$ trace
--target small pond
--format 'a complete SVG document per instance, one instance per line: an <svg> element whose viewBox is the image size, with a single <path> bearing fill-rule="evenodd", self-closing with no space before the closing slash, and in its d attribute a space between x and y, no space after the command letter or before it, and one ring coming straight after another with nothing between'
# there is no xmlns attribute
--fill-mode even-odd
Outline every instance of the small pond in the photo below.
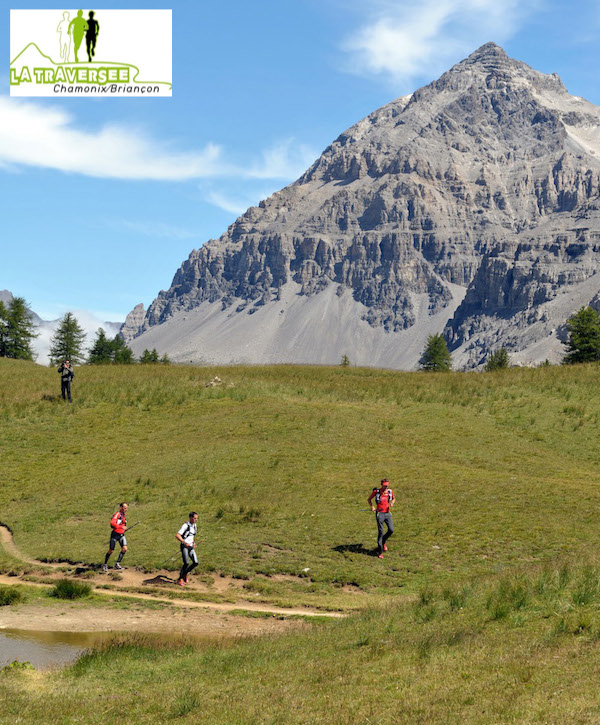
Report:
<svg viewBox="0 0 600 725"><path fill-rule="evenodd" d="M11 629L0 629L0 668L16 660L20 662L30 662L36 669L44 669L50 667L67 665L74 661L87 649L98 643L100 639L105 633L60 632Z"/></svg>

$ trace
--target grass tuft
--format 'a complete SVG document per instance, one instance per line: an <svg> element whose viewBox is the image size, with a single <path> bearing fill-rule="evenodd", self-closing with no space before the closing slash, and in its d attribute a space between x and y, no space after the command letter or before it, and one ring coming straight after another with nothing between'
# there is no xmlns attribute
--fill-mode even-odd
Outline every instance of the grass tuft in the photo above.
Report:
<svg viewBox="0 0 600 725"><path fill-rule="evenodd" d="M50 596L62 599L67 599L72 600L85 597L90 596L92 589L91 585L88 584L67 579L60 579L50 592Z"/></svg>
<svg viewBox="0 0 600 725"><path fill-rule="evenodd" d="M25 597L21 590L14 586L10 586L0 585L0 606L6 606L20 603L24 601Z"/></svg>

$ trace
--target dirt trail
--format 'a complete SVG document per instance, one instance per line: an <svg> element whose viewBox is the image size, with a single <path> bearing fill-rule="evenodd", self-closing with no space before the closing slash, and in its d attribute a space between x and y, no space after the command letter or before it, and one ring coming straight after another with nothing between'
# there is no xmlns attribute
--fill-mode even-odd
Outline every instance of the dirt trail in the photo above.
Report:
<svg viewBox="0 0 600 725"><path fill-rule="evenodd" d="M240 609L284 616L319 616L338 618L345 615L335 612L325 612L309 608L289 608L275 607L250 601L240 596L243 582L226 577L215 575L212 586L197 581L194 576L185 591L205 594L235 596L235 601L231 602L191 601L177 596L181 591L177 586L176 575L165 570L156 571L149 575L135 570L125 569L119 572L112 572L108 575L84 564L74 565L67 562L48 563L29 558L21 552L15 544L11 532L7 527L0 525L0 542L7 553L23 562L40 567L46 567L55 570L43 576L47 580L70 577L80 580L83 573L84 580L92 585L96 594L127 597L133 600L151 600L155 602L171 604L181 609L191 609L225 613ZM162 597L154 593L146 593L122 591L126 589L143 587L162 588L176 593L174 597ZM24 577L11 577L0 574L0 584L14 584L18 581L24 581ZM39 586L51 586L51 580L46 583L25 582ZM109 590L96 588L107 583L113 587Z"/></svg>
<svg viewBox="0 0 600 725"><path fill-rule="evenodd" d="M0 608L0 629L15 629L41 631L82 632L147 632L177 634L191 634L212 637L234 637L281 632L306 625L303 621L243 617L229 614L192 602L163 600L145 595L129 596L122 592L111 592L99 590L98 594L128 597L129 606L125 609L95 606L84 600L74 602L57 600L52 606L35 604L24 604ZM17 578L0 574L0 584L16 584ZM172 605L150 610L145 604L145 600ZM28 586L43 588L49 585L27 581Z"/></svg>

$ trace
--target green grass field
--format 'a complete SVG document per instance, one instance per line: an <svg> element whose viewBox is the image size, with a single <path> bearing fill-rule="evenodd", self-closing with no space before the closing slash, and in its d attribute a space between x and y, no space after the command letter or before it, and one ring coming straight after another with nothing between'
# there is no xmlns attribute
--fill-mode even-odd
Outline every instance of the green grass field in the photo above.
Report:
<svg viewBox="0 0 600 725"><path fill-rule="evenodd" d="M41 721L45 707L78 701L83 722L109 722L125 704L136 723L203 717L205 722L561 722L600 722L600 698L594 693L600 604L596 555L600 542L599 446L600 366L512 369L495 373L410 374L390 371L293 366L212 368L165 366L85 367L77 370L72 407L57 399L57 372L26 363L0 359L0 446L3 462L0 521L13 529L17 546L34 558L100 562L106 547L108 521L121 499L130 502L129 522L143 521L131 535L126 565L155 568L176 548L173 536L191 508L199 512L200 570L242 577L247 591L274 603L368 610L344 622L320 624L300 633L234 645L157 649L147 642L123 642L58 675L16 673L0 678L0 684L31 721ZM365 499L382 476L388 476L397 497L389 555L382 561L373 556L375 525ZM92 703L118 687L123 672L123 696L96 710ZM180 669L191 673L189 693L184 695L177 676ZM221 387L205 387L216 374L224 381ZM144 703L131 695L148 689Z"/></svg>

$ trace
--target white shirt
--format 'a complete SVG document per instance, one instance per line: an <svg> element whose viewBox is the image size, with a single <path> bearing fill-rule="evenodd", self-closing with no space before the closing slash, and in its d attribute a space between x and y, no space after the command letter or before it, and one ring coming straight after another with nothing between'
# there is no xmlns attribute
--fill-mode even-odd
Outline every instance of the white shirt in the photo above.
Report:
<svg viewBox="0 0 600 725"><path fill-rule="evenodd" d="M197 523L192 523L188 522L184 523L178 532L182 536L184 543L190 545L194 543L194 539L197 532Z"/></svg>

